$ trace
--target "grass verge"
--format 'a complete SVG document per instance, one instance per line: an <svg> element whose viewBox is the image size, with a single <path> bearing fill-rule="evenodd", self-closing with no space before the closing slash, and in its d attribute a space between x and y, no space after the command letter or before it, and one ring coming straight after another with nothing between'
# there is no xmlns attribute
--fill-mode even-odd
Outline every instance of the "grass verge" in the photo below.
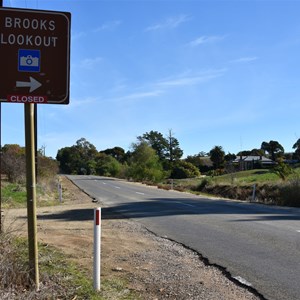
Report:
<svg viewBox="0 0 300 300"><path fill-rule="evenodd" d="M94 291L91 275L73 262L64 254L55 248L46 244L39 244L40 291L35 291L33 284L30 282L27 256L28 250L26 239L16 237L9 233L0 233L0 294L2 300L23 299L61 299L91 300L114 299L121 299L126 300L139 299L137 294L127 288L127 283L124 279L117 278L101 281L101 292Z"/></svg>
<svg viewBox="0 0 300 300"><path fill-rule="evenodd" d="M244 171L218 176L206 176L201 178L181 179L172 180L159 185L157 187L164 189L170 189L172 188L179 191L185 191L203 195L205 196L210 195L225 198L260 202L266 204L270 204L284 206L300 207L300 168L295 168L285 181L279 178L272 170L264 169L260 169ZM254 192L254 184L255 186L255 195Z"/></svg>
<svg viewBox="0 0 300 300"><path fill-rule="evenodd" d="M2 190L1 189L2 207L5 208L19 208L26 207L27 203L27 193L25 184L15 183L10 183L6 181L3 181L1 186ZM37 207L47 206L51 206L59 204L58 193L57 188L52 186L50 190L44 183L38 184L36 189L37 195Z"/></svg>
<svg viewBox="0 0 300 300"><path fill-rule="evenodd" d="M9 207L11 208L24 207L26 203L26 187L23 185L18 184L14 183L9 183L5 182L2 186L2 203L4 208L8 208Z"/></svg>

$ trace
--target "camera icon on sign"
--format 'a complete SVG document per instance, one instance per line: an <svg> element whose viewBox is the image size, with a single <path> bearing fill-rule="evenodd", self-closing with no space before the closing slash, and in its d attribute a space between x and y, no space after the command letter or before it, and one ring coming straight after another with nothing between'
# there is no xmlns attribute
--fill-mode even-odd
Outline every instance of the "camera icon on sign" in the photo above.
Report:
<svg viewBox="0 0 300 300"><path fill-rule="evenodd" d="M40 50L30 49L19 49L18 52L18 71L21 72L40 72L41 64L41 54Z"/></svg>
<svg viewBox="0 0 300 300"><path fill-rule="evenodd" d="M20 66L25 66L38 67L39 65L39 59L37 57L33 57L30 55L26 55L28 56L24 56L20 57Z"/></svg>

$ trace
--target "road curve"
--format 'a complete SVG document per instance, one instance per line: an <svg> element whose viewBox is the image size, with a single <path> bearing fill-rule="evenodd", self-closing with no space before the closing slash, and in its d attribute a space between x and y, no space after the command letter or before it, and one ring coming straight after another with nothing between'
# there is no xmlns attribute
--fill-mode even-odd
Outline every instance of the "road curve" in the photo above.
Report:
<svg viewBox="0 0 300 300"><path fill-rule="evenodd" d="M122 180L95 176L67 176L79 187L93 197L100 200L104 204L103 213L104 219L106 210L118 212L120 217L134 219L142 223L150 230L161 236L165 236L182 244L196 251L213 263L223 267L234 277L250 285L267 299L274 300L300 300L300 209L292 208L273 207L236 201L203 198L192 194L161 190L143 185L130 183Z"/></svg>

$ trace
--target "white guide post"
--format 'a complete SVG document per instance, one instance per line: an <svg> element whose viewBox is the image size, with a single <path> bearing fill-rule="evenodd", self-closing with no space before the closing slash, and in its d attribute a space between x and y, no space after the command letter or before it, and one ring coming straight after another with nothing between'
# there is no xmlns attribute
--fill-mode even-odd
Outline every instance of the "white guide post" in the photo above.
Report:
<svg viewBox="0 0 300 300"><path fill-rule="evenodd" d="M58 186L59 200L60 203L62 203L62 185L59 181Z"/></svg>
<svg viewBox="0 0 300 300"><path fill-rule="evenodd" d="M250 202L255 202L256 196L256 184L253 185L252 200L251 198Z"/></svg>
<svg viewBox="0 0 300 300"><path fill-rule="evenodd" d="M93 269L94 290L100 291L100 287L101 283L100 284L101 266L101 208L95 208L94 211L94 271Z"/></svg>

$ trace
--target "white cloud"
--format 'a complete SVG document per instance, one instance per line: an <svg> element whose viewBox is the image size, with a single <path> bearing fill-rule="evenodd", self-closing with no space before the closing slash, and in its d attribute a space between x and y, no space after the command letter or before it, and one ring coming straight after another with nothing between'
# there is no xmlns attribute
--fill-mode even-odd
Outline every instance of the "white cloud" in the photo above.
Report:
<svg viewBox="0 0 300 300"><path fill-rule="evenodd" d="M200 37L199 37L187 44L190 45L188 46L195 47L204 44L217 42L222 40L225 39L225 36L202 36Z"/></svg>
<svg viewBox="0 0 300 300"><path fill-rule="evenodd" d="M177 27L181 24L190 20L190 17L187 15L181 15L174 17L170 17L165 20L161 22L150 26L146 28L146 31L153 31L165 29L172 29Z"/></svg>
<svg viewBox="0 0 300 300"><path fill-rule="evenodd" d="M80 62L78 66L85 69L91 69L95 67L98 63L102 61L102 58L101 57L98 57L94 58L88 58L84 59Z"/></svg>
<svg viewBox="0 0 300 300"><path fill-rule="evenodd" d="M244 57L230 61L233 63L241 63L254 61L258 59L258 57L254 56L250 57Z"/></svg>
<svg viewBox="0 0 300 300"><path fill-rule="evenodd" d="M122 21L118 20L113 20L115 21L110 21L103 24L95 29L94 32L98 32L108 30L113 30L117 27L122 24Z"/></svg>
<svg viewBox="0 0 300 300"><path fill-rule="evenodd" d="M79 39L87 35L87 33L85 32L72 32L71 35L71 40L74 41Z"/></svg>
<svg viewBox="0 0 300 300"><path fill-rule="evenodd" d="M66 110L77 108L79 107L88 105L96 103L99 99L95 97L88 97L80 99L74 98L71 97L69 105L63 106Z"/></svg>
<svg viewBox="0 0 300 300"><path fill-rule="evenodd" d="M228 70L224 69L217 69L213 70L208 70L200 72L195 73L190 71L185 72L176 76L171 76L145 85L138 88L133 89L132 92L128 92L124 95L124 91L117 91L123 93L119 96L116 96L104 101L111 102L137 100L143 100L149 98L159 97L166 92L171 88L176 87L181 87L194 85L202 83L219 77L224 75L224 73ZM128 89L128 86L125 87Z"/></svg>
<svg viewBox="0 0 300 300"><path fill-rule="evenodd" d="M190 74L190 72L186 73L183 74L175 77L169 78L164 79L158 82L158 86L170 87L173 86L185 86L198 84L202 82L205 82L210 80L221 76L225 73L226 69L221 69L217 70L210 70L194 74Z"/></svg>
<svg viewBox="0 0 300 300"><path fill-rule="evenodd" d="M160 90L154 90L152 91L138 92L134 92L127 95L122 96L117 98L111 99L115 101L126 100L141 100L146 98L155 97L156 97L162 94L164 92Z"/></svg>

